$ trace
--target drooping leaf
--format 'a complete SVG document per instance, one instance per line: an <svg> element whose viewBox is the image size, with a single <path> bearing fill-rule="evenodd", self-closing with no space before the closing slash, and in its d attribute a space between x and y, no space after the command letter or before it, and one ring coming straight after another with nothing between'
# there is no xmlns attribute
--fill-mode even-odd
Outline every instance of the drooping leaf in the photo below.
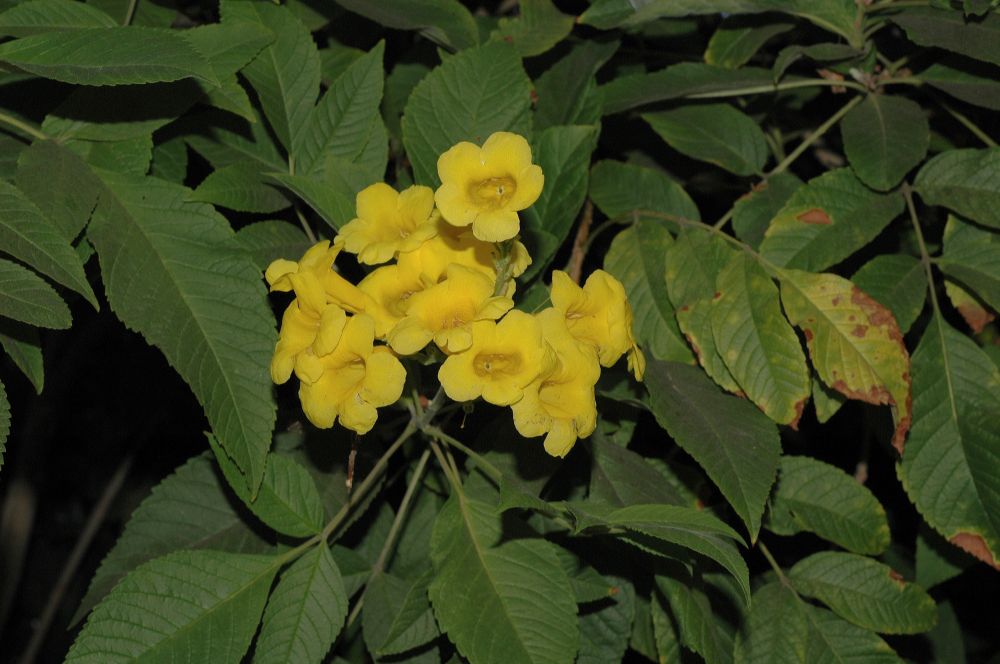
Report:
<svg viewBox="0 0 1000 664"><path fill-rule="evenodd" d="M591 606L582 609L579 617L581 638L579 655L576 660L577 664L598 664L621 661L627 648L635 615L635 592L632 584L627 579L613 577L608 584L615 589L614 594Z"/></svg>
<svg viewBox="0 0 1000 664"><path fill-rule="evenodd" d="M326 544L320 543L300 558L282 573L277 584L268 601L253 661L257 664L317 664L323 660L343 626L348 607L348 599L340 572Z"/></svg>
<svg viewBox="0 0 1000 664"><path fill-rule="evenodd" d="M1000 483L996 472L1000 435L995 423L1000 415L1000 370L974 342L935 315L920 341L914 356L914 427L899 469L900 478L907 493L927 522L953 544L1000 570Z"/></svg>
<svg viewBox="0 0 1000 664"><path fill-rule="evenodd" d="M723 629L714 615L707 596L690 575L685 574L680 578L658 574L655 578L655 587L664 595L677 622L677 634L682 644L702 656L707 664L729 664L732 660L732 637Z"/></svg>
<svg viewBox="0 0 1000 664"><path fill-rule="evenodd" d="M944 240L944 250L937 262L943 271L967 287L995 311L1000 311L1000 232L987 231L954 216L950 216L945 229Z"/></svg>
<svg viewBox="0 0 1000 664"><path fill-rule="evenodd" d="M702 466L746 525L752 541L756 539L765 502L775 479L781 447L776 426L754 406L745 400L722 393L698 368L676 363L655 361L649 364L645 380L650 393L650 406L658 421L678 444Z"/></svg>
<svg viewBox="0 0 1000 664"><path fill-rule="evenodd" d="M356 216L355 198L356 186L344 178L344 172L337 172L328 168L325 175L316 177L270 173L270 177L290 190L314 210L332 229L337 230ZM346 171L353 173L358 171L347 165Z"/></svg>
<svg viewBox="0 0 1000 664"><path fill-rule="evenodd" d="M0 346L35 388L36 393L41 394L44 386L44 366L41 346L38 332L36 328L10 320L0 319Z"/></svg>
<svg viewBox="0 0 1000 664"><path fill-rule="evenodd" d="M772 75L776 82L782 79L787 69L796 62L804 58L817 63L836 63L842 66L846 60L855 59L863 55L861 51L847 44L831 42L804 45L800 44L792 44L782 49L777 55L772 66Z"/></svg>
<svg viewBox="0 0 1000 664"><path fill-rule="evenodd" d="M755 17L730 16L724 19L710 39L703 57L707 64L730 69L736 69L747 63L767 41L794 28L794 24L788 21L760 20Z"/></svg>
<svg viewBox="0 0 1000 664"><path fill-rule="evenodd" d="M908 38L918 45L943 48L973 58L1000 65L1000 57L996 45L1000 39L1000 17L993 13L989 13L977 20L968 20L960 12L927 7L911 7L891 16L891 20L903 28Z"/></svg>
<svg viewBox="0 0 1000 664"><path fill-rule="evenodd" d="M682 106L672 110L643 114L643 118L671 147L692 158L711 163L738 175L749 175L761 173L769 155L763 131L750 117L728 104L700 104Z"/></svg>
<svg viewBox="0 0 1000 664"><path fill-rule="evenodd" d="M927 204L944 206L981 224L1000 229L1000 148L970 149L948 150L929 160L918 172L913 187Z"/></svg>
<svg viewBox="0 0 1000 664"><path fill-rule="evenodd" d="M595 75L617 50L619 42L604 43L587 40L577 45L564 57L539 76L534 82L537 98L534 111L534 129L539 131L552 126L596 123L601 117L600 103Z"/></svg>
<svg viewBox="0 0 1000 664"><path fill-rule="evenodd" d="M531 84L513 47L503 42L490 42L479 47L469 49L451 57L425 77L414 89L406 106L402 123L404 144L414 170L416 183L432 186L439 184L436 165L438 156L462 140L481 144L495 131L509 131L518 133L530 139Z"/></svg>
<svg viewBox="0 0 1000 664"><path fill-rule="evenodd" d="M97 86L165 82L189 78L212 80L213 76L210 65L203 60L195 49L184 40L179 31L173 31L135 26L117 27L83 28L35 35L4 43L0 47L0 60L36 75L68 83Z"/></svg>
<svg viewBox="0 0 1000 664"><path fill-rule="evenodd" d="M920 79L929 86L941 90L958 99L980 107L1000 111L1000 78L997 74L998 70L995 66L969 61L955 56L938 59L929 67L920 72Z"/></svg>
<svg viewBox="0 0 1000 664"><path fill-rule="evenodd" d="M933 599L921 588L915 584L906 582L889 567L870 558L850 553L826 551L811 555L795 564L789 571L788 576L799 593L821 600L840 616L861 627L882 633L909 634L925 632L936 623L936 609Z"/></svg>
<svg viewBox="0 0 1000 664"><path fill-rule="evenodd" d="M810 395L809 372L800 343L794 331L782 314L778 290L771 278L752 257L744 252L735 253L718 275L711 307L711 327L717 351L743 392L769 417L779 423L796 427Z"/></svg>
<svg viewBox="0 0 1000 664"><path fill-rule="evenodd" d="M476 45L479 40L479 33L473 15L457 0L424 0L416 2L384 2L374 3L367 0L337 0L338 4L369 19L391 28L407 30L417 30L433 41L456 50L466 49Z"/></svg>
<svg viewBox="0 0 1000 664"><path fill-rule="evenodd" d="M573 662L579 643L579 630L576 617L576 606L567 576L547 541L536 539L501 539L500 521L493 507L459 494L453 496L440 512L432 535L432 557L437 575L430 585L429 594L438 622L461 653L471 660L485 664L564 662Z"/></svg>
<svg viewBox="0 0 1000 664"><path fill-rule="evenodd" d="M659 593L653 593L650 603L650 610L652 622L653 636L655 643L655 651L650 659L658 658L659 662L671 662L680 661L681 655L681 645L674 617L665 598Z"/></svg>
<svg viewBox="0 0 1000 664"><path fill-rule="evenodd" d="M113 18L89 4L72 0L29 0L15 5L0 14L0 36L21 37L49 32L94 27L112 27L117 25Z"/></svg>
<svg viewBox="0 0 1000 664"><path fill-rule="evenodd" d="M924 306L927 295L927 284L925 271L920 261L911 256L903 254L882 254L872 259L858 270L851 279L857 286L891 311L899 324L901 332L905 334L916 320Z"/></svg>
<svg viewBox="0 0 1000 664"><path fill-rule="evenodd" d="M694 356L682 336L676 321L674 309L664 288L665 256L674 241L662 220L641 219L615 237L605 257L604 268L624 285L634 315L633 331L644 352L658 359L694 363Z"/></svg>
<svg viewBox="0 0 1000 664"><path fill-rule="evenodd" d="M890 533L885 511L878 501L866 487L838 468L813 458L802 456L782 456L777 485L771 499L769 529L780 534L789 535L804 531L809 531L854 553L875 555L884 552L890 542Z"/></svg>
<svg viewBox="0 0 1000 664"><path fill-rule="evenodd" d="M196 152L203 157L216 169L232 164L249 160L271 170L287 172L287 164L277 144L270 135L262 115L255 114L253 123L214 113L208 113L197 118L191 133L184 136L185 142Z"/></svg>
<svg viewBox="0 0 1000 664"><path fill-rule="evenodd" d="M963 551L949 543L925 523L922 523L917 535L915 557L915 581L922 587L928 590L955 577L974 564L975 559Z"/></svg>
<svg viewBox="0 0 1000 664"><path fill-rule="evenodd" d="M793 194L771 222L760 246L761 255L775 265L813 271L823 270L839 262L867 244L904 209L904 200L898 193L880 194L869 189L848 169L835 169L827 172L811 180Z"/></svg>
<svg viewBox="0 0 1000 664"><path fill-rule="evenodd" d="M362 619L365 642L370 652L377 656L396 655L425 645L440 635L428 598L427 589L433 575L426 573L410 582L383 571L373 575L366 588Z"/></svg>
<svg viewBox="0 0 1000 664"><path fill-rule="evenodd" d="M241 212L262 213L272 213L289 207L291 203L278 189L267 183L258 165L250 162L238 162L218 169L209 174L198 186L191 195L190 200L212 204Z"/></svg>
<svg viewBox="0 0 1000 664"><path fill-rule="evenodd" d="M65 329L71 327L72 319L69 308L50 285L30 270L16 263L0 258L0 315L30 325L54 329Z"/></svg>
<svg viewBox="0 0 1000 664"><path fill-rule="evenodd" d="M289 222L277 220L268 220L250 224L237 231L236 240L251 256L259 271L263 272L271 262L279 258L284 258L294 260L303 255L310 245L308 239L300 228Z"/></svg>
<svg viewBox="0 0 1000 664"><path fill-rule="evenodd" d="M775 92L775 84L768 68L744 67L733 70L700 63L685 62L669 66L655 72L626 74L599 87L603 102L604 114L612 114L659 101L687 98L694 99L734 96L750 90L761 93Z"/></svg>
<svg viewBox="0 0 1000 664"><path fill-rule="evenodd" d="M100 182L83 161L70 150L51 140L34 142L20 157L16 177L16 185L60 231L66 241L71 242L75 240L89 220L97 201Z"/></svg>
<svg viewBox="0 0 1000 664"><path fill-rule="evenodd" d="M884 95L869 95L862 103L851 110L840 122L845 151L853 171L867 185L883 192L896 186L910 170L924 159L931 139L928 122L919 104L904 97Z"/></svg>
<svg viewBox="0 0 1000 664"><path fill-rule="evenodd" d="M593 458L590 481L590 499L621 507L634 504L667 504L690 507L694 507L696 502L693 496L688 496L670 482L642 456L610 441L601 433L597 432L590 439Z"/></svg>
<svg viewBox="0 0 1000 664"><path fill-rule="evenodd" d="M824 383L849 398L892 407L895 430L891 441L901 454L911 422L911 386L910 359L897 324L890 311L847 280L834 274L815 274L794 270L780 270L782 303L789 320L803 331L814 367Z"/></svg>
<svg viewBox="0 0 1000 664"><path fill-rule="evenodd" d="M847 398L822 382L817 376L813 375L811 382L812 386L813 404L817 419L821 423L825 423L837 413L846 401Z"/></svg>
<svg viewBox="0 0 1000 664"><path fill-rule="evenodd" d="M193 389L225 451L241 469L252 494L262 481L276 411L266 368L275 343L274 325L257 269L236 242L228 222L207 205L187 201L191 191L161 180L101 173L106 184L87 235L98 252L108 302L120 319L163 351L168 360Z"/></svg>
<svg viewBox="0 0 1000 664"><path fill-rule="evenodd" d="M785 170L770 177L736 202L733 209L732 227L737 237L755 249L759 247L771 222L789 199L803 184L799 178Z"/></svg>
<svg viewBox="0 0 1000 664"><path fill-rule="evenodd" d="M245 653L256 630L272 581L281 561L278 557L202 550L175 552L141 565L120 582L93 612L68 653L66 661L76 663L146 660L151 661L239 661Z"/></svg>
<svg viewBox="0 0 1000 664"><path fill-rule="evenodd" d="M498 27L494 37L512 43L522 57L531 57L545 53L568 35L574 24L574 17L560 12L550 0L520 0L519 5L520 12L517 18L501 18L498 23Z"/></svg>

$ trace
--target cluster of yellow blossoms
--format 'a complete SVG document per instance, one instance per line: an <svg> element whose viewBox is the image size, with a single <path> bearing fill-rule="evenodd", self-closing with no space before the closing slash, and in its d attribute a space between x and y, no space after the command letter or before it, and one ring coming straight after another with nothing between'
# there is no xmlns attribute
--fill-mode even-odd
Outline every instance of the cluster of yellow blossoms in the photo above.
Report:
<svg viewBox="0 0 1000 664"><path fill-rule="evenodd" d="M372 184L357 195L357 217L344 226L333 242L316 243L299 261L277 260L268 267L265 276L273 291L294 291L295 298L285 311L270 371L275 383L285 383L294 371L300 382L299 396L306 416L316 427L329 428L339 419L342 425L363 435L374 426L378 409L399 400L407 374L398 357L416 354L432 343L446 356L437 374L447 397L463 403L482 397L488 403L512 408L516 429L526 437L546 435L544 448L552 455L565 456L578 438L589 436L596 427L597 414L594 390L602 366L609 367L627 353L629 367L640 380L646 363L632 336L632 313L621 282L599 269L580 287L564 272L554 271L550 297L552 306L534 315L513 309L514 281L532 262L525 247L516 238L519 231L519 212L535 203L545 182L541 168L532 163L529 143L519 135L502 132L491 135L481 147L462 141L440 156L437 169L442 184L436 191L417 185L400 192L383 183ZM332 269L340 250L356 254L360 263L378 266L355 286Z"/></svg>

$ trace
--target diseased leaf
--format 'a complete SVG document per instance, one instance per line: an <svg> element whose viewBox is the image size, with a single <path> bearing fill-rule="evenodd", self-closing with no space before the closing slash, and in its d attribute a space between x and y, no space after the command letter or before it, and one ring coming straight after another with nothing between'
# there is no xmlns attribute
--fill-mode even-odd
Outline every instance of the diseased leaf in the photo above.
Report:
<svg viewBox="0 0 1000 664"><path fill-rule="evenodd" d="M799 178L789 172L785 171L774 175L755 187L747 194L736 201L733 208L732 226L737 237L755 249L759 247L772 220L791 197L803 184Z"/></svg>
<svg viewBox="0 0 1000 664"><path fill-rule="evenodd" d="M760 254L775 265L813 271L820 271L838 263L869 243L903 210L904 200L898 193L880 194L869 190L849 169L835 169L811 180L793 194L771 222L760 246Z"/></svg>
<svg viewBox="0 0 1000 664"><path fill-rule="evenodd" d="M69 308L51 286L32 271L16 263L0 258L0 315L30 325L54 329L68 329L71 325L72 319Z"/></svg>
<svg viewBox="0 0 1000 664"><path fill-rule="evenodd" d="M811 379L814 409L819 423L825 423L836 414L847 400L845 396L824 384L817 376L813 375Z"/></svg>
<svg viewBox="0 0 1000 664"><path fill-rule="evenodd" d="M475 46L479 40L479 32L472 14L457 0L422 0L407 2L384 2L374 3L369 0L336 0L341 6L387 27L406 30L418 30L426 37L444 46L459 50Z"/></svg>
<svg viewBox="0 0 1000 664"><path fill-rule="evenodd" d="M729 104L702 104L682 106L672 110L643 114L643 118L671 147L692 158L711 163L738 175L749 175L761 173L769 155L763 132L751 118Z"/></svg>
<svg viewBox="0 0 1000 664"><path fill-rule="evenodd" d="M930 140L930 134L928 122L921 107L915 102L903 97L883 95L869 95L862 104L852 109L841 121L841 130L848 159L855 174L867 185L882 192L898 185L908 171L921 162L926 155Z"/></svg>
<svg viewBox="0 0 1000 664"><path fill-rule="evenodd" d="M943 271L970 289L995 311L1000 311L1000 232L991 232L977 227L954 216L950 216L945 229L944 240L944 250L937 262Z"/></svg>
<svg viewBox="0 0 1000 664"><path fill-rule="evenodd" d="M657 420L678 444L702 466L746 525L752 541L756 540L766 499L774 482L781 448L776 425L748 401L722 393L699 369L678 363L654 361L649 364L645 380L650 396L650 406Z"/></svg>
<svg viewBox="0 0 1000 664"><path fill-rule="evenodd" d="M924 307L927 295L927 285L926 274L920 261L912 256L901 254L882 254L872 259L858 270L851 279L860 289L867 293L884 306L891 310L900 327L901 333L906 334Z"/></svg>
<svg viewBox="0 0 1000 664"><path fill-rule="evenodd" d="M953 578L975 563L975 559L956 547L950 544L930 527L926 523L922 523L916 539L915 564L915 581L921 586L928 590Z"/></svg>
<svg viewBox="0 0 1000 664"><path fill-rule="evenodd" d="M948 150L929 160L919 171L913 185L914 189L927 204L944 206L977 222L1000 230L1000 148L982 149L970 149Z"/></svg>
<svg viewBox="0 0 1000 664"><path fill-rule="evenodd" d="M209 174L199 185L190 196L190 200L208 203L242 212L263 213L272 213L289 207L291 203L278 189L265 182L259 166L250 162L238 162L218 169Z"/></svg>
<svg viewBox="0 0 1000 664"><path fill-rule="evenodd" d="M960 286L954 280L946 278L944 282L945 292L950 301L974 333L981 333L997 316L988 309L982 301Z"/></svg>
<svg viewBox="0 0 1000 664"><path fill-rule="evenodd" d="M813 274L796 270L781 270L779 274L782 302L789 320L803 331L814 367L824 383L849 398L892 407L895 429L891 442L901 455L911 421L911 378L910 359L897 323L889 311L849 281L834 274Z"/></svg>

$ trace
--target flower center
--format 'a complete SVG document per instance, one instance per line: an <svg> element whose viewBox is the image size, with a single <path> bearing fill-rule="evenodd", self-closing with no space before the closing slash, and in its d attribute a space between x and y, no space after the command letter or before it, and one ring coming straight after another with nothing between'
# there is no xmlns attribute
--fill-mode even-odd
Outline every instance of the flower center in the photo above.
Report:
<svg viewBox="0 0 1000 664"><path fill-rule="evenodd" d="M479 353L473 361L473 367L475 372L482 377L498 374L511 373L515 373L520 369L521 361L520 354L488 353Z"/></svg>
<svg viewBox="0 0 1000 664"><path fill-rule="evenodd" d="M505 176L503 177L493 177L470 183L469 188L470 197L481 205L496 209L505 207L516 191L516 183L513 177Z"/></svg>

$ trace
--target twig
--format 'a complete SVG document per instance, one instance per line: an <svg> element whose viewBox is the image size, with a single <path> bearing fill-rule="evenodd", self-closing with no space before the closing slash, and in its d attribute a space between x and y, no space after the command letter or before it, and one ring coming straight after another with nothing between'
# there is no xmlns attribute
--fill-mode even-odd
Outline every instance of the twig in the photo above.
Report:
<svg viewBox="0 0 1000 664"><path fill-rule="evenodd" d="M593 202L587 198L581 216L581 221L574 239L570 258L566 270L573 282L579 284L582 273L583 263L589 246L588 239L593 221Z"/></svg>
<svg viewBox="0 0 1000 664"><path fill-rule="evenodd" d="M7 124L34 138L41 140L45 140L49 137L39 129L26 122L6 113L0 112L0 122Z"/></svg>

